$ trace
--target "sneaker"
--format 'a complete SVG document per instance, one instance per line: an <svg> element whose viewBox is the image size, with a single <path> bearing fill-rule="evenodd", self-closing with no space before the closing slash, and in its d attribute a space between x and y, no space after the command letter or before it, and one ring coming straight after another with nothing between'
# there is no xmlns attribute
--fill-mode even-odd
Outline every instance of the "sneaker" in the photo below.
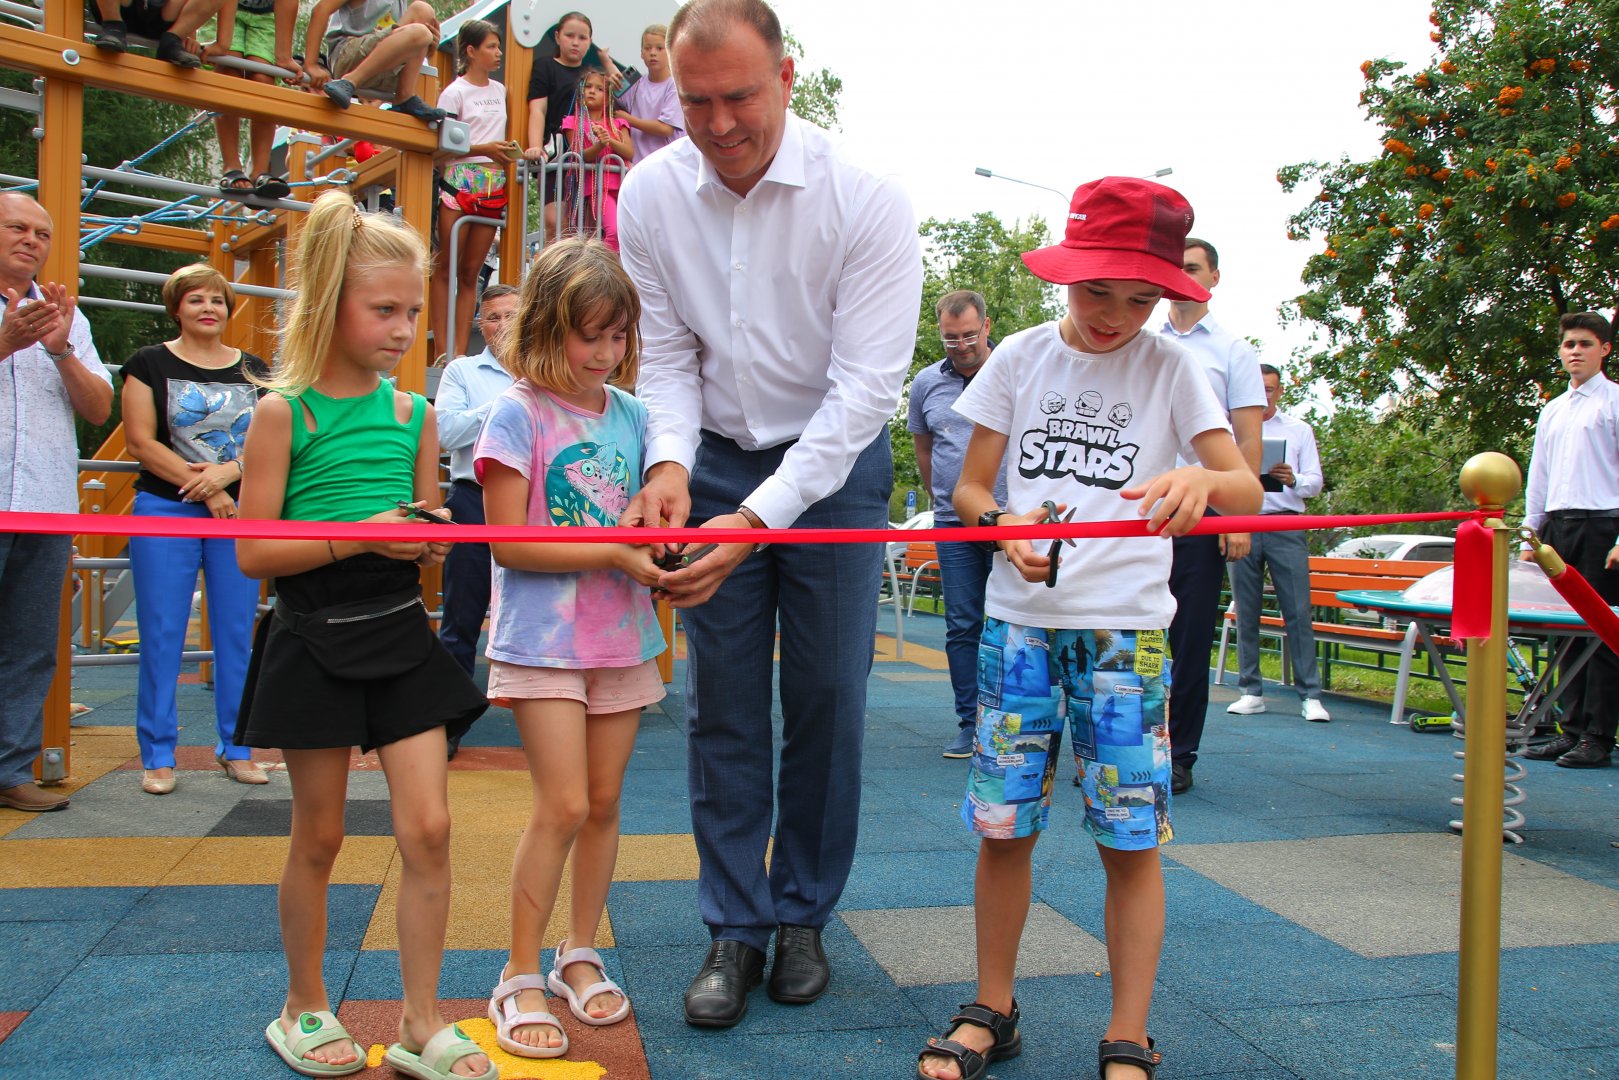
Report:
<svg viewBox="0 0 1619 1080"><path fill-rule="evenodd" d="M160 37L155 53L156 57L181 68L192 69L199 68L202 64L200 57L186 49L182 38L170 32L164 32Z"/></svg>
<svg viewBox="0 0 1619 1080"><path fill-rule="evenodd" d="M1308 722L1325 723L1330 722L1331 716L1319 699L1305 699L1302 708L1302 715Z"/></svg>
<svg viewBox="0 0 1619 1080"><path fill-rule="evenodd" d="M323 85L322 89L325 95L338 107L346 109L350 107L356 90L354 84L345 79L329 79Z"/></svg>
<svg viewBox="0 0 1619 1080"><path fill-rule="evenodd" d="M101 23L98 30L92 38L92 42L97 48L112 52L122 53L127 51L127 31L124 22L115 20L109 20Z"/></svg>
<svg viewBox="0 0 1619 1080"><path fill-rule="evenodd" d="M942 756L948 759L963 759L971 757L974 751L975 739L974 729L969 727L963 727L958 730L958 735L943 749Z"/></svg>
<svg viewBox="0 0 1619 1080"><path fill-rule="evenodd" d="M1172 762L1171 790L1172 794L1181 794L1191 790L1194 785L1191 766L1176 762Z"/></svg>
<svg viewBox="0 0 1619 1080"><path fill-rule="evenodd" d="M68 797L54 794L43 789L31 781L17 786L0 790L0 806L26 812L46 812L64 810L69 804Z"/></svg>
<svg viewBox="0 0 1619 1080"><path fill-rule="evenodd" d="M1230 714L1247 715L1263 713L1268 710L1262 695L1243 694L1238 700L1229 705L1226 711Z"/></svg>
<svg viewBox="0 0 1619 1080"><path fill-rule="evenodd" d="M414 95L401 102L396 103L391 107L391 111L402 113L422 120L426 122L436 122L444 120L450 114L445 110L427 105L419 96Z"/></svg>

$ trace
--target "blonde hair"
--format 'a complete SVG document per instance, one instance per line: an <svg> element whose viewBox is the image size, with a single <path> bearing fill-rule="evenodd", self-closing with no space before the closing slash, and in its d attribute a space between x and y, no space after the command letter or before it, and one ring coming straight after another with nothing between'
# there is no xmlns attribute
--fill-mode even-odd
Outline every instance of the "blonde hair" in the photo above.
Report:
<svg viewBox="0 0 1619 1080"><path fill-rule="evenodd" d="M211 289L222 293L229 313L233 313L236 305L236 296L232 285L222 273L207 263L196 263L181 268L173 272L164 283L161 289L161 295L164 306L170 316L177 319L181 301L190 292Z"/></svg>
<svg viewBox="0 0 1619 1080"><path fill-rule="evenodd" d="M638 330L640 303L636 289L611 250L599 239L572 237L549 244L535 261L524 278L515 328L508 334L501 362L510 373L541 387L568 393L580 389L568 367L565 345L569 332L582 332L587 326L612 327L623 321L627 335L625 356L609 377L612 385L631 390L636 382L640 353Z"/></svg>
<svg viewBox="0 0 1619 1080"><path fill-rule="evenodd" d="M261 385L294 396L311 386L322 374L337 326L337 313L343 292L350 279L385 268L406 266L425 276L428 255L420 236L390 213L363 213L350 196L340 190L322 194L310 210L289 266L288 287L294 292L280 334L280 350L273 372Z"/></svg>
<svg viewBox="0 0 1619 1080"><path fill-rule="evenodd" d="M642 33L643 44L645 38L649 36L655 36L665 40L667 43L668 29L667 24L655 23L647 26Z"/></svg>

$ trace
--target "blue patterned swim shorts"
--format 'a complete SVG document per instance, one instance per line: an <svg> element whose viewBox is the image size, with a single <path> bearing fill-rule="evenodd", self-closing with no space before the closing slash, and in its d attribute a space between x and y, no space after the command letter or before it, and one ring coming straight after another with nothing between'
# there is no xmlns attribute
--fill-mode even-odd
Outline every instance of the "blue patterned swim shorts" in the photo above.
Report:
<svg viewBox="0 0 1619 1080"><path fill-rule="evenodd" d="M977 739L961 816L971 830L986 838L1009 839L1033 835L1046 827L1064 720L1070 728L1084 798L1086 827L1098 844L1121 850L1147 850L1170 840L1170 747L1167 724L1165 634L1162 630L1053 630L1025 627L989 617L980 641Z"/></svg>

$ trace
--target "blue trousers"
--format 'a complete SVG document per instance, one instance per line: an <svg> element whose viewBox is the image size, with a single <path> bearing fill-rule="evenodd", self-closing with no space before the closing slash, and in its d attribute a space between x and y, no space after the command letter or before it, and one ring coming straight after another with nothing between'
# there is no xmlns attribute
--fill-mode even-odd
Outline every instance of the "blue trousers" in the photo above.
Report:
<svg viewBox="0 0 1619 1080"><path fill-rule="evenodd" d="M942 541L936 545L942 582L946 624L946 654L959 724L963 730L975 730L977 723L978 663L979 644L984 625L985 589L995 551L976 542Z"/></svg>
<svg viewBox="0 0 1619 1080"><path fill-rule="evenodd" d="M1260 619L1263 605L1262 582L1265 566L1269 567L1292 658L1295 685L1304 699L1321 697L1309 578L1307 533L1301 532L1252 533L1252 548L1246 558L1230 564L1230 578L1237 609L1237 630L1240 688L1243 693L1262 697L1263 689L1260 668Z"/></svg>
<svg viewBox="0 0 1619 1080"><path fill-rule="evenodd" d="M33 763L42 750L44 704L55 670L62 589L72 550L71 538L66 536L0 533L0 688L0 790L33 782Z"/></svg>
<svg viewBox="0 0 1619 1080"><path fill-rule="evenodd" d="M715 939L736 939L763 950L778 923L823 928L846 884L856 845L867 683L872 665L883 552L877 544L775 545L743 561L707 603L681 613L688 643L688 773L693 825L700 860L699 913ZM693 523L733 511L777 468L788 446L749 452L725 438L704 431L691 481ZM795 525L818 528L885 528L892 483L892 456L886 432L862 451L842 489L808 509ZM773 785L772 668L778 622L783 729L779 765ZM764 860L774 817L774 843L767 877Z"/></svg>
<svg viewBox="0 0 1619 1080"><path fill-rule="evenodd" d="M459 543L452 548L443 565L443 617L440 630L441 643L470 676L474 671L478 643L490 605L492 573L490 548L487 544ZM482 487L473 482L458 480L453 482L446 501L455 522L482 525L485 521Z"/></svg>
<svg viewBox="0 0 1619 1080"><path fill-rule="evenodd" d="M1206 719L1209 697L1210 661L1225 565L1217 535L1199 535L1174 538L1170 588L1178 606L1167 635L1172 658L1169 721L1173 761L1189 768L1195 763Z"/></svg>
<svg viewBox="0 0 1619 1080"><path fill-rule="evenodd" d="M258 581L246 577L238 567L234 540L219 539L131 537L129 547L140 642L136 729L144 769L174 767L178 728L176 689L198 571L203 571L214 665L214 688L216 723L215 753L237 761L251 758L251 748L234 746L233 740L245 680L260 589ZM132 508L136 516L203 519L211 516L203 503L186 503L138 491Z"/></svg>

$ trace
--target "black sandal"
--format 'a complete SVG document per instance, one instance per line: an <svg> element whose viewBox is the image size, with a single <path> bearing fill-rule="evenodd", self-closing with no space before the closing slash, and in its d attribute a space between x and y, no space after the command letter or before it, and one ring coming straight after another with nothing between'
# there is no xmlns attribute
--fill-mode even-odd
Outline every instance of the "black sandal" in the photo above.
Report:
<svg viewBox="0 0 1619 1080"><path fill-rule="evenodd" d="M254 186L250 178L240 168L234 168L225 171L218 182L218 188L221 193L227 196L237 196L254 194Z"/></svg>
<svg viewBox="0 0 1619 1080"><path fill-rule="evenodd" d="M284 199L289 197L292 189L288 183L280 177L269 173L260 173L253 182L253 193L258 196L271 199Z"/></svg>
<svg viewBox="0 0 1619 1080"><path fill-rule="evenodd" d="M921 1071L921 1059L930 1054L952 1059L957 1063L962 1080L982 1080L990 1063L1018 1056L1021 1052L1021 1035L1018 1027L1020 1011L1014 998L1009 1015L1004 1015L980 1003L964 1004L949 1023L943 1036L928 1039L927 1048L919 1053L917 1071L918 1080L934 1080ZM946 1036L963 1023L987 1029L994 1037L994 1044L983 1054Z"/></svg>
<svg viewBox="0 0 1619 1080"><path fill-rule="evenodd" d="M1124 1040L1109 1041L1104 1039L1098 1043L1098 1075L1101 1080L1107 1080L1107 1067L1109 1063L1127 1064L1143 1069L1147 1074L1149 1080L1153 1080L1156 1069L1162 1060L1162 1055L1154 1050L1154 1039L1148 1038L1146 1048L1135 1042Z"/></svg>

